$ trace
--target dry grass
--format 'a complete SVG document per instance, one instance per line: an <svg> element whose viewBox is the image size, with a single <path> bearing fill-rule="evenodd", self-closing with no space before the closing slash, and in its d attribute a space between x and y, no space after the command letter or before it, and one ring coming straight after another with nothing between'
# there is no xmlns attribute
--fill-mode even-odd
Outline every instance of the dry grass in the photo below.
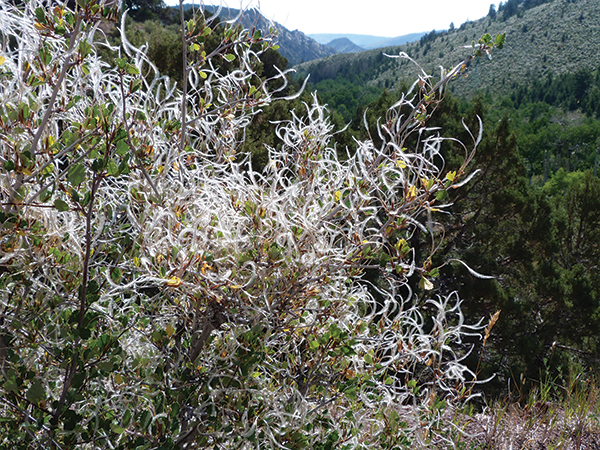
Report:
<svg viewBox="0 0 600 450"><path fill-rule="evenodd" d="M548 384L542 384L524 403L500 401L494 403L479 414L455 414L453 418L454 428L462 431L454 437L452 446L436 447L441 448L505 450L548 450L552 449L571 450L589 450L600 449L600 392L597 384L580 386L574 381L562 390L562 399L548 400Z"/></svg>
<svg viewBox="0 0 600 450"><path fill-rule="evenodd" d="M406 435L411 448L470 450L600 450L600 389L597 383L579 383L577 378L563 386L548 382L542 383L524 400L518 401L499 400L489 404L482 412L477 413L467 410L460 411L448 408L436 420L437 425L423 428L423 416L420 424L416 419L413 408L406 406L397 411L406 431Z"/></svg>

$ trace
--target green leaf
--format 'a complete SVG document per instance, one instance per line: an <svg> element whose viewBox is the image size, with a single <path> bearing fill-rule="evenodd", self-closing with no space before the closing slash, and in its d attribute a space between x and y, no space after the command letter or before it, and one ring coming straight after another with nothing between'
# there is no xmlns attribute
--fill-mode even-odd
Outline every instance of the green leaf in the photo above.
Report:
<svg viewBox="0 0 600 450"><path fill-rule="evenodd" d="M82 97L78 95L75 95L68 103L66 109L68 110L81 100Z"/></svg>
<svg viewBox="0 0 600 450"><path fill-rule="evenodd" d="M224 58L229 62L231 62L235 60L235 55L231 54L228 54L224 55Z"/></svg>
<svg viewBox="0 0 600 450"><path fill-rule="evenodd" d="M27 392L26 395L27 400L36 405L38 405L41 401L45 399L46 393L44 388L39 379L35 379L30 387Z"/></svg>
<svg viewBox="0 0 600 450"><path fill-rule="evenodd" d="M131 84L130 92L132 93L136 92L142 88L142 80L138 79L135 79Z"/></svg>
<svg viewBox="0 0 600 450"><path fill-rule="evenodd" d="M125 70L125 71L127 74L136 75L140 74L140 73L139 69L135 66L130 64L127 64Z"/></svg>
<svg viewBox="0 0 600 450"><path fill-rule="evenodd" d="M101 370L106 372L110 372L114 369L114 365L112 362L108 361L102 361L97 364L97 368Z"/></svg>
<svg viewBox="0 0 600 450"><path fill-rule="evenodd" d="M19 389L18 390L19 386L16 381L15 377L10 377L3 385L4 389L8 392L11 392L18 393Z"/></svg>
<svg viewBox="0 0 600 450"><path fill-rule="evenodd" d="M39 7L35 9L35 11L36 19L42 24L47 24L45 13L43 8Z"/></svg>
<svg viewBox="0 0 600 450"><path fill-rule="evenodd" d="M8 171L12 171L15 169L15 165L13 161L9 160L5 160L3 164L4 169Z"/></svg>
<svg viewBox="0 0 600 450"><path fill-rule="evenodd" d="M192 19L191 19L186 22L186 27L188 32L191 33L195 27L195 21Z"/></svg>
<svg viewBox="0 0 600 450"><path fill-rule="evenodd" d="M504 45L505 41L505 33L503 33L498 35L497 35L495 39L495 45L498 49L502 49Z"/></svg>
<svg viewBox="0 0 600 450"><path fill-rule="evenodd" d="M75 202L79 202L80 200L79 193L74 189L70 189L69 193L71 197L71 199Z"/></svg>
<svg viewBox="0 0 600 450"><path fill-rule="evenodd" d="M108 174L112 176L116 176L119 174L119 170L118 166L115 161L111 160L110 160L107 165L107 170Z"/></svg>
<svg viewBox="0 0 600 450"><path fill-rule="evenodd" d="M69 211L70 208L69 208L68 204L61 199L56 199L54 202L54 207L60 212Z"/></svg>
<svg viewBox="0 0 600 450"><path fill-rule="evenodd" d="M122 70L125 70L127 66L127 60L122 58L119 58L115 60L115 62L118 68Z"/></svg>
<svg viewBox="0 0 600 450"><path fill-rule="evenodd" d="M480 39L479 42L484 44L488 45L492 43L492 38L490 34L489 33L485 33Z"/></svg>
<svg viewBox="0 0 600 450"><path fill-rule="evenodd" d="M436 193L436 199L439 201L444 201L448 199L449 197L449 195L447 191L445 190L441 190Z"/></svg>
<svg viewBox="0 0 600 450"><path fill-rule="evenodd" d="M117 155L122 156L123 156L129 151L129 147L126 141L125 140L121 140L117 142L116 147L116 151Z"/></svg>
<svg viewBox="0 0 600 450"><path fill-rule="evenodd" d="M127 409L123 415L122 421L123 425L123 426L127 427L128 426L132 416L132 413L130 409Z"/></svg>
<svg viewBox="0 0 600 450"><path fill-rule="evenodd" d="M44 203L49 200L50 196L51 196L51 192L46 189L45 189L41 191L39 197L41 202Z"/></svg>
<svg viewBox="0 0 600 450"><path fill-rule="evenodd" d="M73 185L78 185L82 183L86 178L86 170L84 165L80 163L70 167L68 173L67 177L67 181Z"/></svg>
<svg viewBox="0 0 600 450"><path fill-rule="evenodd" d="M111 424L110 427L113 432L117 434L121 434L125 432L125 429L115 424Z"/></svg>

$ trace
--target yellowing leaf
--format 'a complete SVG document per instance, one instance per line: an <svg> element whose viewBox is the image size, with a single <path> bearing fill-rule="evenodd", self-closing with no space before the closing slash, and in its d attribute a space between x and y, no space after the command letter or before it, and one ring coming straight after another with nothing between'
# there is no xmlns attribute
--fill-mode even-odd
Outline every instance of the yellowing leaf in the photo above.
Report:
<svg viewBox="0 0 600 450"><path fill-rule="evenodd" d="M115 383L120 384L122 384L123 380L122 375L117 373L114 377L114 379Z"/></svg>
<svg viewBox="0 0 600 450"><path fill-rule="evenodd" d="M209 270L211 269L209 265L205 262L207 261L203 261L201 269L200 269L202 274L205 275L206 275L206 270L209 269Z"/></svg>
<svg viewBox="0 0 600 450"><path fill-rule="evenodd" d="M409 189L408 194L408 198L413 198L417 196L417 189L416 185L412 185Z"/></svg>
<svg viewBox="0 0 600 450"><path fill-rule="evenodd" d="M400 169L405 169L407 166L406 162L402 160L398 160L397 159L396 164Z"/></svg>
<svg viewBox="0 0 600 450"><path fill-rule="evenodd" d="M3 65L5 63L6 59L5 57L1 56L0 57L0 65Z"/></svg>
<svg viewBox="0 0 600 450"><path fill-rule="evenodd" d="M402 238L395 244L395 247L399 250L403 248L403 247L407 245L407 244L406 240Z"/></svg>
<svg viewBox="0 0 600 450"><path fill-rule="evenodd" d="M446 174L446 179L447 179L452 182L453 182L456 176L456 171L451 171Z"/></svg>
<svg viewBox="0 0 600 450"><path fill-rule="evenodd" d="M338 202L340 201L342 195L341 191L336 191L335 196L335 201Z"/></svg>
<svg viewBox="0 0 600 450"><path fill-rule="evenodd" d="M178 287L182 284L182 280L178 277L172 277L166 282L167 286L172 287Z"/></svg>
<svg viewBox="0 0 600 450"><path fill-rule="evenodd" d="M165 331L166 331L167 336L170 337L173 335L175 331L173 326L170 324L168 324Z"/></svg>

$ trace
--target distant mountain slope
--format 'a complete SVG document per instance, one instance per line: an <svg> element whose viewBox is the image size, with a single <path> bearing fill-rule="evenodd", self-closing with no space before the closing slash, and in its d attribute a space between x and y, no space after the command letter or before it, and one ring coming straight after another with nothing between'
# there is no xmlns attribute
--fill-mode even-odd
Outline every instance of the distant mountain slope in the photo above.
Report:
<svg viewBox="0 0 600 450"><path fill-rule="evenodd" d="M322 44L327 44L335 39L346 38L364 49L372 49L395 45L400 45L420 39L426 33L413 33L392 38L386 37L366 35L356 34L333 34L327 33L313 34L307 35Z"/></svg>
<svg viewBox="0 0 600 450"><path fill-rule="evenodd" d="M347 38L341 38L335 39L325 45L332 48L338 53L354 53L364 51L365 49L357 45Z"/></svg>
<svg viewBox="0 0 600 450"><path fill-rule="evenodd" d="M255 27L265 33L272 27L278 31L277 42L279 46L279 51L288 61L290 66L303 62L326 57L337 53L333 48L319 43L298 30L290 31L282 25L271 21L264 17L258 10L253 8L245 11L238 20L244 28L250 28ZM240 13L239 9L225 8L221 8L219 14L220 20L232 20L238 17ZM213 14L217 13L220 8L209 5L204 5L205 10Z"/></svg>
<svg viewBox="0 0 600 450"><path fill-rule="evenodd" d="M420 33L413 33L396 37L384 39L366 47L368 49L373 49L401 45L412 42L417 41L428 33L422 32Z"/></svg>
<svg viewBox="0 0 600 450"><path fill-rule="evenodd" d="M481 59L473 61L466 77L453 83L451 88L459 95L472 93L479 89L508 92L518 84L524 84L537 78L584 69L597 69L600 65L600 55L596 43L600 41L600 2L596 0L555 0L527 9L521 5L510 16L499 11L494 20L489 16L474 22L467 22L459 28L450 31L425 35L418 42L353 54L341 54L297 66L301 76L311 72L313 82L340 76L357 83L391 89L399 85L402 80L413 81L417 72L410 61L386 58L383 53L396 55L400 52L406 52L420 64L430 74L439 75L439 66L450 67L469 54L471 43L487 32L491 34L506 33L506 44L504 49L494 53L492 62Z"/></svg>

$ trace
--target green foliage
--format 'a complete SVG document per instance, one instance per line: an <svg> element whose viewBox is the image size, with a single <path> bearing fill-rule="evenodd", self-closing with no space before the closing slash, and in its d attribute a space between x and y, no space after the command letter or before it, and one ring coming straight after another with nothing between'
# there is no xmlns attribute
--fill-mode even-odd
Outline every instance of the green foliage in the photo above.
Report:
<svg viewBox="0 0 600 450"><path fill-rule="evenodd" d="M138 21L155 20L159 17L166 7L165 3L161 0L123 0L124 6L129 9L129 13L132 18Z"/></svg>
<svg viewBox="0 0 600 450"><path fill-rule="evenodd" d="M461 264L446 265L440 269L435 286L443 293L459 290L468 300L463 308L468 317L480 317L501 310L500 323L484 350L483 365L476 353L469 364L483 376L498 373L497 379L485 388L494 392L503 392L508 380L523 373L526 380L536 379L544 358L553 355L552 373L579 360L586 367L594 366L593 349L597 347L598 303L596 288L598 269L589 259L597 258L597 236L591 232L591 219L597 215L594 169L597 164L597 121L590 119L568 122L568 116L544 103L523 103L517 111L507 98L475 97L472 101L458 100L447 94L444 102L436 107L428 118L428 125L441 127L464 142L470 138L460 122L461 116L469 128L473 128L479 115L485 124L483 138L471 164L480 171L466 189L443 191L446 201L453 201L453 216L433 225L434 233L443 231L447 238L434 257L434 266L455 256L480 273L497 275L495 281L474 278ZM363 139L370 137L376 145L382 145L377 130L377 121L399 96L386 91L364 110L369 130L360 130L363 113L359 112L353 124L356 135ZM459 147L448 141L443 144L445 162L450 174L459 169L464 160ZM411 241L417 265L427 264L427 257L421 253L430 245L428 232ZM410 285L415 291L421 292L424 282Z"/></svg>
<svg viewBox="0 0 600 450"><path fill-rule="evenodd" d="M268 112L283 121L270 125L280 140L268 149L266 169L254 172L243 152L245 141L264 108L290 100L285 70L270 66L284 61L270 51L274 37L238 28L217 28L215 22L194 14L183 23L181 90L155 66L146 50L134 47L121 29L121 49L106 62L97 54L97 24L118 18L119 10L82 0L74 11L65 6L18 9L0 2L1 39L20 43L3 51L0 111L0 307L0 446L22 448L104 448L169 449L197 447L256 448L389 448L414 442L422 446L446 439L439 418L443 411L461 403L477 376L463 365L465 337L480 334L482 327L464 322L457 293L420 300L406 293L410 279L419 279L427 291L440 270L432 265L433 250L420 249L426 263L417 265L412 238L429 227L432 214L447 207L437 199L464 179L475 151L468 151L455 170L449 171L441 164L443 139L425 127L446 86L478 52L488 53L495 44L484 40L437 84L423 77L415 87L416 104L402 98L387 111L378 149L370 139L357 140L355 150L342 159L333 144L333 126L315 95L290 115ZM377 270L381 276L376 287L363 277L365 270ZM396 413L411 403L406 423Z"/></svg>

